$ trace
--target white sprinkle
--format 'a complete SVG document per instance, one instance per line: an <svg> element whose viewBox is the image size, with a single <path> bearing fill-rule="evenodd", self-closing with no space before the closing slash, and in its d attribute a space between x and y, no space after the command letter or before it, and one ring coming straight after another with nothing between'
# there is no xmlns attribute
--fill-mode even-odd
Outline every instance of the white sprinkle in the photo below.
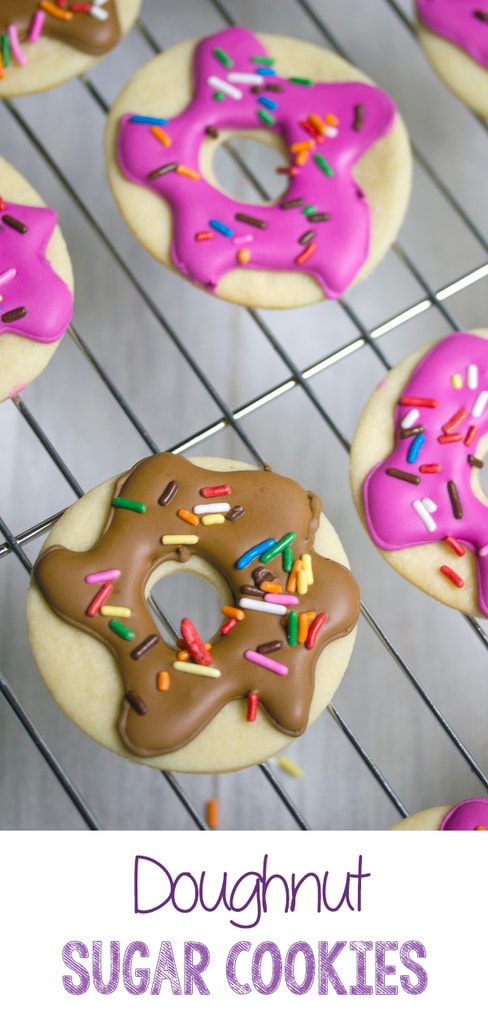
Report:
<svg viewBox="0 0 488 1024"><path fill-rule="evenodd" d="M207 83L212 88L222 92L237 100L242 98L243 95L242 91L238 89L227 81L222 79L217 76L211 76L207 79Z"/></svg>
<svg viewBox="0 0 488 1024"><path fill-rule="evenodd" d="M230 72L227 77L229 82L236 82L246 84L257 84L261 86L263 85L263 77L257 74L241 72Z"/></svg>
<svg viewBox="0 0 488 1024"><path fill-rule="evenodd" d="M109 13L98 6L92 6L88 12L91 16L96 18L101 21L107 20L109 16Z"/></svg>
<svg viewBox="0 0 488 1024"><path fill-rule="evenodd" d="M483 412L486 404L488 400L488 391L482 390L478 395L475 401L471 410L471 415L476 418L480 416Z"/></svg>
<svg viewBox="0 0 488 1024"><path fill-rule="evenodd" d="M474 390L478 387L478 368L475 364L470 364L467 368L466 382L469 389Z"/></svg>
<svg viewBox="0 0 488 1024"><path fill-rule="evenodd" d="M225 503L198 504L194 506L192 510L194 514L199 515L205 514L224 513L230 511L230 503Z"/></svg>
<svg viewBox="0 0 488 1024"><path fill-rule="evenodd" d="M488 544L478 550L478 556L483 557L487 555L488 555Z"/></svg>
<svg viewBox="0 0 488 1024"><path fill-rule="evenodd" d="M328 125L326 125L325 129L325 133L326 137L328 137L332 138L337 136L338 134L338 128L334 126Z"/></svg>
<svg viewBox="0 0 488 1024"><path fill-rule="evenodd" d="M433 500L427 497L423 499L423 503L424 507L429 513L433 513L437 510L437 506Z"/></svg>
<svg viewBox="0 0 488 1024"><path fill-rule="evenodd" d="M243 608L281 616L288 612L288 608L282 604L265 603L264 601L256 600L249 598L241 598L238 605Z"/></svg>
<svg viewBox="0 0 488 1024"><path fill-rule="evenodd" d="M436 528L435 522L425 507L422 501L417 499L418 500L413 501L412 506L422 521L424 525L429 532L434 532Z"/></svg>
<svg viewBox="0 0 488 1024"><path fill-rule="evenodd" d="M413 407L405 416L402 420L400 424L402 428L408 428L415 423L419 416L419 411Z"/></svg>

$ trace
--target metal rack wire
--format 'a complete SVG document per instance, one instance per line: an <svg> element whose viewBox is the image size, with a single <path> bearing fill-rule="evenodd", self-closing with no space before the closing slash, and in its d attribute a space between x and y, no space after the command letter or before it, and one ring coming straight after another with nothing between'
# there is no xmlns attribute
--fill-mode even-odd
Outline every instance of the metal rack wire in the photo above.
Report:
<svg viewBox="0 0 488 1024"><path fill-rule="evenodd" d="M131 386L131 354L125 371L115 359L112 340L91 314L86 294L82 295L66 340L42 378L1 408L2 447L30 451L24 464L17 454L0 501L0 599L5 629L0 636L0 736L0 823L3 828L208 827L203 807L212 785L208 779L192 779L121 764L80 736L59 739L64 726L43 693L22 637L22 609L33 560L40 542L66 506L93 484L133 463L121 461L117 439L95 452L90 426L80 437L75 428L69 439L64 433L62 388L80 372L106 425L116 420L134 458L166 448L176 452L233 454L261 464L269 462L292 477L309 473L304 483L323 494L325 511L339 528L363 593L359 649L326 717L295 746L306 771L298 783L269 763L217 782L224 810L223 827L330 828L383 827L416 807L450 802L488 790L482 723L485 709L484 654L488 638L479 620L455 616L398 580L371 549L355 518L347 488L347 460L354 423L370 390L398 356L448 331L482 326L487 294L488 211L480 167L487 142L486 126L458 104L430 74L416 44L410 3L374 0L375 29L393 49L390 62L350 16L361 14L356 0L335 6L326 0L289 0L281 6L283 33L302 35L340 52L407 105L409 61L415 61L434 114L429 125L413 112L415 174L414 196L420 197L382 270L338 302L287 316L227 308L177 282L161 289L160 276L172 277L138 252L104 195L98 204L102 163L81 174L77 145L58 146L58 118L66 96L80 116L87 141L93 129L94 148L110 103L130 71L184 32L185 17L192 16L190 35L202 20L209 30L238 22L269 32L278 6L273 0L255 7L235 0L183 4L173 18L154 1L145 0L139 22L120 50L82 80L56 91L41 108L36 98L3 104L2 135L31 173L26 174L71 226L76 282L89 272L87 259L104 268L97 309L112 288L109 315L113 333L123 332L124 305L117 320L117 302L130 296L134 314L156 362L163 343L169 368L183 387L205 394L197 417L174 416L169 429ZM228 376L215 381L215 357L207 363L208 334L230 328L252 349L256 344L263 353L264 371L244 368L242 386L232 381L236 357L229 356ZM285 402L315 436L314 453L284 448L274 429ZM423 229L423 203L442 207L432 222L435 244L442 246L446 218L455 238L456 258L432 262ZM240 153L230 145L229 160L264 200L269 192ZM473 163L464 149L453 169L444 161L460 133L477 147ZM39 770L39 753L50 777L45 807L32 780ZM189 329L184 306L192 300L196 305L195 321L203 323L201 342ZM19 519L17 479L20 471L28 496ZM118 816L112 809L128 786L132 796ZM432 141L429 134L444 113L442 139ZM393 61L397 46L406 59L403 71ZM138 818L135 807L140 802L150 809ZM364 709L363 681L366 676L368 714ZM460 695L462 673L471 680ZM82 221L83 244L74 239ZM327 495L336 484L331 510ZM49 494L44 477L55 482Z"/></svg>

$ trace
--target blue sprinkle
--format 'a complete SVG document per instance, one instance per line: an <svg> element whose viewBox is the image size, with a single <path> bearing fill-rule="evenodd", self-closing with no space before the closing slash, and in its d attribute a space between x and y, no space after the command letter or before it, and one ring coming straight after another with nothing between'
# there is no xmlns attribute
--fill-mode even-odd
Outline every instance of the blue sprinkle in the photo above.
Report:
<svg viewBox="0 0 488 1024"><path fill-rule="evenodd" d="M158 125L162 126L168 124L168 119L147 116L141 115L132 115L129 120L133 123L153 125Z"/></svg>
<svg viewBox="0 0 488 1024"><path fill-rule="evenodd" d="M419 434L415 436L410 445L407 454L407 463L412 464L416 461L421 448L425 441L425 434Z"/></svg>
<svg viewBox="0 0 488 1024"><path fill-rule="evenodd" d="M278 103L274 100L265 96L259 96L258 101L262 106L267 108L271 110L276 110L278 107Z"/></svg>
<svg viewBox="0 0 488 1024"><path fill-rule="evenodd" d="M232 228L215 219L211 219L209 222L209 226L216 230L218 232L227 237L232 237L234 233Z"/></svg>
<svg viewBox="0 0 488 1024"><path fill-rule="evenodd" d="M267 66L263 66L261 67L257 67L255 70L257 74L268 77L272 77L276 76L276 72L274 69Z"/></svg>
<svg viewBox="0 0 488 1024"><path fill-rule="evenodd" d="M274 538L270 538L253 547L243 554L236 562L236 568L241 569L246 568L254 559L259 557L266 551L275 546L276 542Z"/></svg>

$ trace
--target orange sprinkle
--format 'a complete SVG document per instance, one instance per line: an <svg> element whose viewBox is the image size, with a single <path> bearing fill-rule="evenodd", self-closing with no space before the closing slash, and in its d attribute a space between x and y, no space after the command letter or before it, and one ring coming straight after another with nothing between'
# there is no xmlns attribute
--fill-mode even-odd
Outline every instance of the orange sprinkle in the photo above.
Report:
<svg viewBox="0 0 488 1024"><path fill-rule="evenodd" d="M325 126L321 118L313 113L309 115L308 120L319 133L325 133Z"/></svg>
<svg viewBox="0 0 488 1024"><path fill-rule="evenodd" d="M286 591L293 594L296 592L297 584L297 578L299 570L303 568L303 564L300 558L294 561L291 571L290 571L286 585Z"/></svg>
<svg viewBox="0 0 488 1024"><path fill-rule="evenodd" d="M309 153L306 149L297 153L294 161L297 166L301 166L305 165L309 158Z"/></svg>
<svg viewBox="0 0 488 1024"><path fill-rule="evenodd" d="M251 258L251 254L250 250L246 248L242 248L237 251L237 261L241 264L247 264Z"/></svg>
<svg viewBox="0 0 488 1024"><path fill-rule="evenodd" d="M207 824L210 829L217 829L219 824L219 803L216 798L212 798L207 802L206 809L206 818Z"/></svg>
<svg viewBox="0 0 488 1024"><path fill-rule="evenodd" d="M328 125L337 126L339 123L339 119L336 115L328 113L324 116L324 120Z"/></svg>
<svg viewBox="0 0 488 1024"><path fill-rule="evenodd" d="M263 580L259 587L259 589L267 593L276 594L282 593L282 589L281 585L277 582L267 580Z"/></svg>
<svg viewBox="0 0 488 1024"><path fill-rule="evenodd" d="M182 508L176 512L179 518L193 526L197 526L199 522L199 518L192 512L186 509Z"/></svg>
<svg viewBox="0 0 488 1024"><path fill-rule="evenodd" d="M200 174L196 171L183 165L179 164L176 169L177 173L193 180L200 180Z"/></svg>
<svg viewBox="0 0 488 1024"><path fill-rule="evenodd" d="M159 671L157 678L157 689L160 691L167 691L170 687L170 677L169 672L165 671Z"/></svg>
<svg viewBox="0 0 488 1024"><path fill-rule="evenodd" d="M290 146L291 153L300 152L303 150L310 150L315 148L315 142L312 140L307 140L294 143Z"/></svg>
<svg viewBox="0 0 488 1024"><path fill-rule="evenodd" d="M313 611L303 612L298 614L298 630L297 639L298 643L304 643L307 637L309 625L316 616L315 610Z"/></svg>
<svg viewBox="0 0 488 1024"><path fill-rule="evenodd" d="M222 614L232 618L236 618L239 622L245 619L245 612L243 609L225 605L221 609Z"/></svg>
<svg viewBox="0 0 488 1024"><path fill-rule="evenodd" d="M69 21L74 17L72 12L63 10L48 0L41 0L40 7L47 13L60 20Z"/></svg>
<svg viewBox="0 0 488 1024"><path fill-rule="evenodd" d="M150 127L150 131L165 147L169 147L172 143L172 141L168 134L158 125L153 125Z"/></svg>
<svg viewBox="0 0 488 1024"><path fill-rule="evenodd" d="M190 660L190 652L186 649L180 649L182 650L178 651L177 656L176 656L178 661L186 662Z"/></svg>

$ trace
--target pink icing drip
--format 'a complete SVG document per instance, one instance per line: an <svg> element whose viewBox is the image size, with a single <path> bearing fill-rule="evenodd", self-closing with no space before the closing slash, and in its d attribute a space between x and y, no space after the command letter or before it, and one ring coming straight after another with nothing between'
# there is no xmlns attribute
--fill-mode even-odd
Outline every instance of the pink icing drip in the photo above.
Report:
<svg viewBox="0 0 488 1024"><path fill-rule="evenodd" d="M442 821L440 826L440 830L461 830L472 831L481 826L484 829L488 829L488 800L475 798L460 803L451 808Z"/></svg>
<svg viewBox="0 0 488 1024"><path fill-rule="evenodd" d="M263 89L256 95L249 84L232 83L243 94L238 100L227 95L219 102L212 98L215 90L206 80L213 75L227 82L228 74L257 72L251 56L266 56L266 49L250 31L233 27L200 41L194 53L194 96L187 108L163 127L172 144L164 148L145 125L131 122L131 114L122 117L118 139L118 160L125 177L154 191L169 203L174 219L171 257L177 269L194 282L214 292L221 276L237 266L235 241L215 231L211 241L196 242L195 233L208 230L211 218L224 223L237 235L251 231L254 240L246 245L251 255L247 267L311 273L329 298L340 295L357 274L369 252L370 212L365 197L352 178L351 167L376 140L391 130L396 111L390 98L375 87L356 82L303 86L279 77L262 77ZM148 181L150 171L172 161L198 171L200 148L209 124L218 130L266 129L256 112L268 110L260 104L260 97L276 102L276 109L267 111L276 121L267 129L281 135L287 147L312 138L299 123L313 113L322 118L329 112L339 118L338 134L317 144L314 153L322 155L335 174L329 178L310 156L306 164L297 168L285 196L268 206L236 202L201 178L196 182L173 171ZM294 262L304 246L298 239L311 228L315 233L316 250L303 266ZM309 204L330 215L328 221L311 223L301 210ZM237 222L234 215L239 211L267 222L267 228L261 229ZM231 69L224 68L212 52L219 47L234 61ZM359 131L353 128L357 104L364 105L364 119ZM304 200L298 209L281 209L278 203L299 198ZM282 92L266 90L267 81L282 87Z"/></svg>
<svg viewBox="0 0 488 1024"><path fill-rule="evenodd" d="M417 0L417 13L420 21L427 27L437 34L452 42L464 50L476 61L488 69L488 25L474 15L474 11L480 11L488 16L488 0Z"/></svg>
<svg viewBox="0 0 488 1024"><path fill-rule="evenodd" d="M363 494L366 523L372 539L381 549L392 550L443 540L447 536L454 536L473 551L477 557L478 601L483 615L488 616L488 551L482 553L488 542L488 509L471 490L472 469L467 457L474 452L475 445L465 446L464 441L442 444L437 440L443 433L443 427L459 409L464 408L469 413L457 430L465 438L471 425L479 427L477 441L486 433L488 426L488 401L481 415L473 417L471 411L480 392L488 389L488 341L478 336L458 332L448 336L431 349L418 364L401 395L438 399L438 408L417 407L419 414L416 424L423 426L425 439L414 464L406 462L413 437L400 438L400 424L410 408L397 403L394 416L395 446L387 458L372 468L364 483ZM429 533L412 506L413 500L429 498L438 507L431 514L436 529ZM447 487L448 481L455 481L463 512L462 518L455 518ZM416 485L387 475L386 471L390 466L420 476L420 485ZM467 387L467 365L477 366L478 380L475 389ZM442 472L430 474L419 472L420 464L441 464ZM454 388L450 378L457 373L461 375L462 387Z"/></svg>
<svg viewBox="0 0 488 1024"><path fill-rule="evenodd" d="M50 208L28 206L6 202L5 208L0 210L0 280L7 271L15 269L15 275L0 283L0 334L7 333L19 335L46 344L55 342L62 336L70 321L72 312L72 295L67 286L54 271L44 254L57 222L56 212ZM1 318L5 313L24 306L27 315L11 322L5 322ZM21 233L3 221L4 215L8 215L28 228L25 233Z"/></svg>

